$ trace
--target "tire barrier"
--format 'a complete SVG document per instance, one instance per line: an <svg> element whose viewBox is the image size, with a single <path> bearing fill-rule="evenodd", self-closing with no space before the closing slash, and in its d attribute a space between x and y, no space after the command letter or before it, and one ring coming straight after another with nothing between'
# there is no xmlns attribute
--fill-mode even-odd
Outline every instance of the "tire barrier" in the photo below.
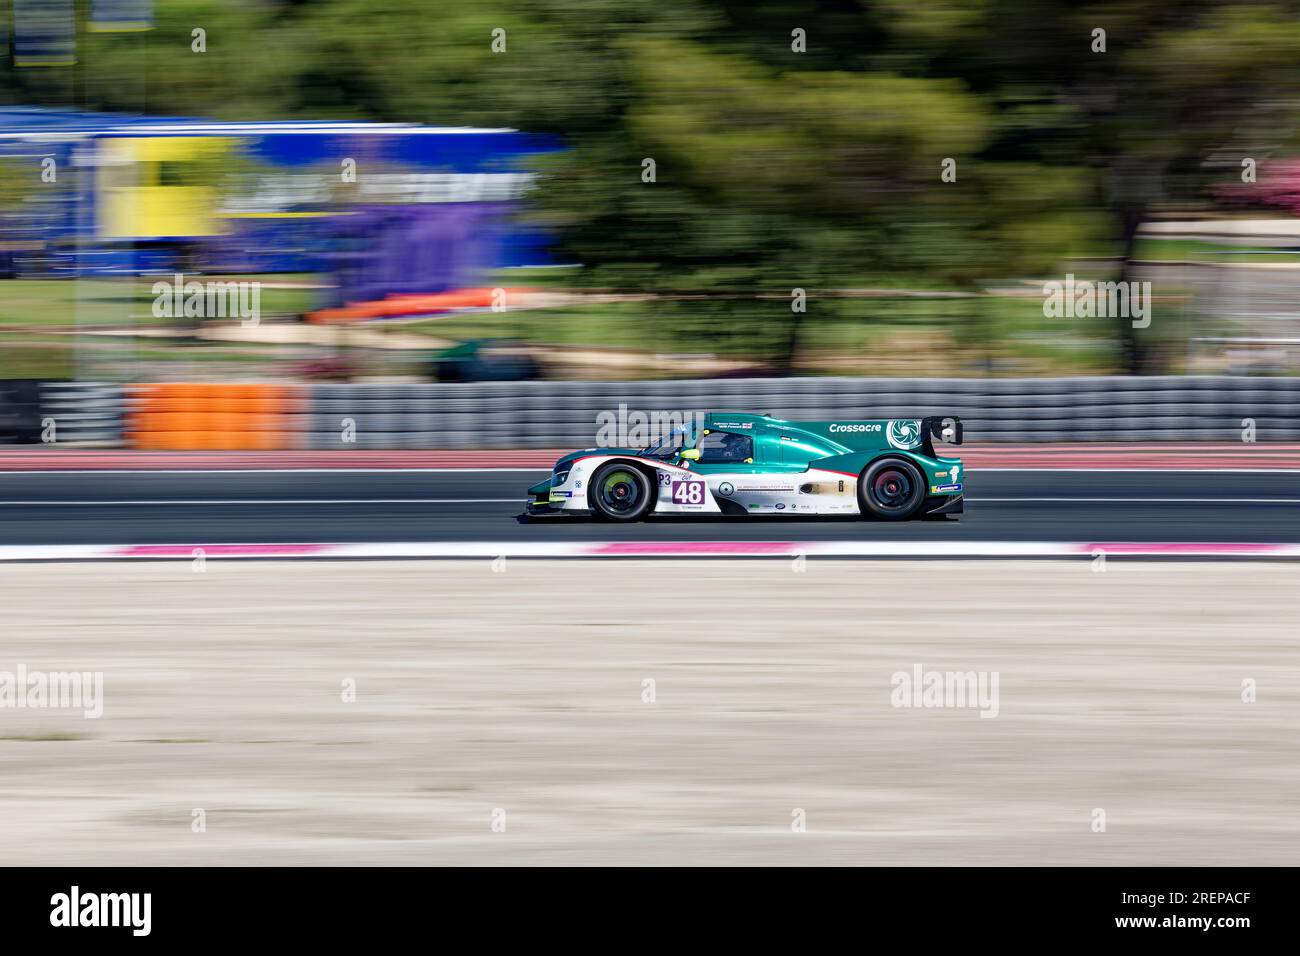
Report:
<svg viewBox="0 0 1300 956"><path fill-rule="evenodd" d="M958 415L963 421L967 442L1082 442L1171 441L1256 442L1300 441L1300 378L1196 376L1027 379L912 379L824 378L619 381L535 381L452 384L154 384L121 386L79 383L0 382L0 442L40 442L41 420L55 418L59 443L93 442L156 450L404 449L579 448L595 445L602 422L634 426L640 415L726 410L765 412L780 418L822 420Z"/></svg>
<svg viewBox="0 0 1300 956"><path fill-rule="evenodd" d="M160 383L125 386L126 404L125 438L131 447L144 450L278 450L299 448L308 388L296 385L252 384Z"/></svg>
<svg viewBox="0 0 1300 956"><path fill-rule="evenodd" d="M445 389L457 387L420 384L353 384L311 385L307 430L304 436L304 447L315 449L402 449L451 447L446 429L451 421Z"/></svg>
<svg viewBox="0 0 1300 956"><path fill-rule="evenodd" d="M41 391L42 441L85 447L115 447L122 443L124 397L122 386L109 383L79 382L44 382Z"/></svg>
<svg viewBox="0 0 1300 956"><path fill-rule="evenodd" d="M1110 377L1059 379L890 379L826 378L601 382L544 381L383 387L386 391L348 392L349 386L333 386L327 405L313 392L313 448L581 448L596 444L600 418L631 424L633 414L722 410L763 412L794 420L894 418L952 415L962 418L967 442L1241 441L1248 428L1258 442L1300 440L1300 378L1163 377L1159 378ZM350 407L357 427L354 445L340 440L339 420Z"/></svg>

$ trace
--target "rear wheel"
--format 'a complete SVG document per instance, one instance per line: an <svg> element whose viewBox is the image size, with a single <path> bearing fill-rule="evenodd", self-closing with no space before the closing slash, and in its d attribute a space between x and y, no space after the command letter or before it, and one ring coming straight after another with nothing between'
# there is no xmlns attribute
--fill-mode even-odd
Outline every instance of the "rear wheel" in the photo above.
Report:
<svg viewBox="0 0 1300 956"><path fill-rule="evenodd" d="M649 478L637 468L615 462L606 465L597 470L589 485L588 495L593 514L599 517L620 521L635 521L645 516L651 506L651 487Z"/></svg>
<svg viewBox="0 0 1300 956"><path fill-rule="evenodd" d="M927 495L923 476L915 465L903 459L890 458L874 462L861 476L859 482L860 499L864 510L879 518L887 520L904 520L914 516L922 506Z"/></svg>

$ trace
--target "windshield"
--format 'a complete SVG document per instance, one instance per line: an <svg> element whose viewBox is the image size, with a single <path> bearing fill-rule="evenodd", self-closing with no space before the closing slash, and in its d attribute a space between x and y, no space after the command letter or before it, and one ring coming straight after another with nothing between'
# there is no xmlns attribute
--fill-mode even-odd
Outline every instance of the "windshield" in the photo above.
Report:
<svg viewBox="0 0 1300 956"><path fill-rule="evenodd" d="M694 428L690 423L672 429L667 435L658 442L647 447L641 453L647 457L662 458L668 458L675 455L685 448L693 447L695 443Z"/></svg>

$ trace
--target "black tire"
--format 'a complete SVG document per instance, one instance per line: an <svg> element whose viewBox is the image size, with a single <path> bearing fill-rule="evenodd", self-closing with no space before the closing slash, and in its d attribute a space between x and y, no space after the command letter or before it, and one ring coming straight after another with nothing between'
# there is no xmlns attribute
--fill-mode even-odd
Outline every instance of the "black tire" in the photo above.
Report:
<svg viewBox="0 0 1300 956"><path fill-rule="evenodd" d="M635 521L645 517L653 503L651 481L644 472L634 466L617 462L611 462L599 468L593 476L588 487L588 500L593 516L616 521Z"/></svg>
<svg viewBox="0 0 1300 956"><path fill-rule="evenodd" d="M925 502L926 492L924 477L914 464L902 458L887 458L873 462L859 478L859 496L863 511L883 520L906 520L916 515Z"/></svg>

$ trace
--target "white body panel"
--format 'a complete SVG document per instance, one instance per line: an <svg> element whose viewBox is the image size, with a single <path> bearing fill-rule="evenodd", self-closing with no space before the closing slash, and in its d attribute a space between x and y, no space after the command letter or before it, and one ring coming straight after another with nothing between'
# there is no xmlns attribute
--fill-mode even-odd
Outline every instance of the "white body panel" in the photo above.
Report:
<svg viewBox="0 0 1300 956"><path fill-rule="evenodd" d="M655 469L659 481L654 514L718 514L724 512L719 500L732 501L749 514L857 515L861 513L857 493L857 476L812 468L798 472L753 473L744 471L703 474L692 468L634 456L594 454L574 462L564 483L550 490L550 507L561 510L584 510L588 508L587 489L591 477L606 463L613 460L638 461Z"/></svg>

